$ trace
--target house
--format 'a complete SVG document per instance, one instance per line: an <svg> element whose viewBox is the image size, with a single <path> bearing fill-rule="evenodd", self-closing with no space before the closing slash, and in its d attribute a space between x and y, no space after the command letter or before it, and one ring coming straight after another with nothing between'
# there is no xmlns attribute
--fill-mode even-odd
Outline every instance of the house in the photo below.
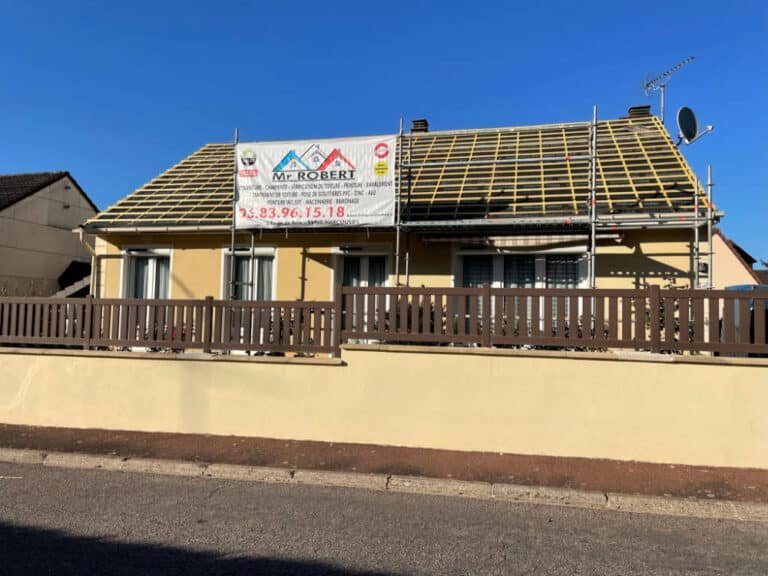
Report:
<svg viewBox="0 0 768 576"><path fill-rule="evenodd" d="M237 230L234 255L231 248L235 152L233 144L208 144L85 223L85 231L97 237L93 293L98 296L188 299L202 297L295 300L329 300L336 282L357 286L476 286L486 283L501 287L557 287L640 288L650 284L692 286L701 267L695 254L707 254L706 224L723 216L711 204L661 121L646 107L635 107L624 117L599 121L488 129L429 131L422 121L409 133L395 136L396 152L381 142L374 151L386 159L376 165L377 174L387 175L397 159L395 196L398 218L389 224L370 226L263 227ZM324 165L333 154L345 175L354 164L332 145L318 141L288 147L268 169L282 180L292 178L282 170L311 171ZM250 177L259 173L253 149L245 149L240 169ZM291 194L290 183L281 188Z"/></svg>
<svg viewBox="0 0 768 576"><path fill-rule="evenodd" d="M724 235L721 230L716 230L713 235L713 287L720 289L735 285L766 284L759 278L758 271L753 269L756 259L735 242Z"/></svg>
<svg viewBox="0 0 768 576"><path fill-rule="evenodd" d="M93 217L99 211L68 171L52 172L0 175L0 296L49 296L89 277L91 266L91 255L72 231L86 219Z"/></svg>

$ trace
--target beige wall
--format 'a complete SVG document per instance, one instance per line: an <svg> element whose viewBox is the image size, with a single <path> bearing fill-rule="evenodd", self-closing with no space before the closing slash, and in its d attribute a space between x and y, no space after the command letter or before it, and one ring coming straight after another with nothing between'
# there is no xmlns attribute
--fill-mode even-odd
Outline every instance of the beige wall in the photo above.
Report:
<svg viewBox="0 0 768 576"><path fill-rule="evenodd" d="M646 230L624 232L621 242L601 241L598 247L596 259L596 283L599 288L642 288L645 284L672 285L680 287L690 287L692 266L691 245L693 241L693 231L685 230ZM700 251L705 254L707 242L700 242Z"/></svg>
<svg viewBox="0 0 768 576"><path fill-rule="evenodd" d="M273 247L277 249L275 263L276 299L289 300L299 299L320 300L332 298L332 285L335 271L340 269L339 247L358 247L388 256L389 284L395 286L395 236L391 233L317 233L264 234L256 240L256 247ZM117 298L121 293L119 248L138 246L172 247L171 264L171 298L202 298L208 295L222 297L222 254L230 242L228 235L126 234L110 236L97 244L97 250L111 257L100 262L101 294ZM602 241L598 247L597 262L597 286L605 288L627 288L642 287L646 283L688 285L691 267L690 244L692 234L687 231L650 230L625 233L621 242ZM425 242L415 233L410 239L403 233L400 265L401 281L405 282L406 263L405 258L406 246L410 247L409 269L411 286L450 287L454 281L453 247L447 242ZM250 246L250 235L239 235L238 246ZM351 250L350 254L366 253ZM701 251L707 251L705 242Z"/></svg>
<svg viewBox="0 0 768 576"><path fill-rule="evenodd" d="M757 282L751 270L739 256L727 245L722 236L716 233L713 237L713 287L720 289L729 286L747 284L756 284Z"/></svg>
<svg viewBox="0 0 768 576"><path fill-rule="evenodd" d="M26 295L31 296L48 296L59 290L57 279L73 260L90 262L90 254L80 243L78 237L71 231L96 212L67 176L0 212L0 296Z"/></svg>
<svg viewBox="0 0 768 576"><path fill-rule="evenodd" d="M768 468L768 362L731 360L734 365L659 361L598 360L589 355L573 358L498 353L482 355L468 351L438 354L362 350L344 350L344 365L317 365L286 362L149 359L75 355L0 353L0 423L235 435L447 449L626 460L696 465Z"/></svg>
<svg viewBox="0 0 768 576"><path fill-rule="evenodd" d="M223 256L230 244L230 238L224 234L175 235L159 234L122 234L100 238L96 244L97 253L104 255L99 262L99 290L95 293L107 297L119 297L122 293L121 279L122 261L120 257L121 249L140 246L171 247L171 298L203 298L209 295L217 298L224 297ZM363 233L337 235L317 233L281 235L283 234L265 234L255 240L255 247L276 249L275 268L275 298L285 300L326 300L332 298L333 275L340 262L338 252L340 246L366 247L378 254L386 254L391 270L390 283L394 285L394 238L392 234L373 233L369 236ZM237 242L239 248L250 247L250 235L238 235Z"/></svg>

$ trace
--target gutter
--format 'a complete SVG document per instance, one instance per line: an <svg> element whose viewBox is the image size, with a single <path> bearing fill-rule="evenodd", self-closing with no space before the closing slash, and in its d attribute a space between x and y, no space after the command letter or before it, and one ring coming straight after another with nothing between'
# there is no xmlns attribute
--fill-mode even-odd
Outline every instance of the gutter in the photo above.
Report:
<svg viewBox="0 0 768 576"><path fill-rule="evenodd" d="M78 237L81 244L93 257L97 257L95 250L85 239L86 232L85 227L81 226L70 231L74 234L78 234Z"/></svg>
<svg viewBox="0 0 768 576"><path fill-rule="evenodd" d="M85 225L84 229L88 232L93 234L108 233L162 233L185 232L227 232L231 230L231 226L227 225L201 225L179 226L145 226L123 227L98 227Z"/></svg>
<svg viewBox="0 0 768 576"><path fill-rule="evenodd" d="M412 222L401 222L402 228L418 229L462 227L472 227L485 228L489 226L511 226L590 224L589 216L560 216L556 217L533 217L472 219ZM614 226L629 229L649 227L688 228L696 215L688 212L675 214L655 214L640 216L598 216L597 228L613 230ZM100 227L84 225L85 232L95 234L144 233L231 232L231 225L201 225L108 227ZM282 232L288 230L284 228L264 228L263 231L274 232ZM714 215L718 220L724 216L724 212L718 211ZM333 231L351 231L339 228ZM395 230L393 226L385 230Z"/></svg>
<svg viewBox="0 0 768 576"><path fill-rule="evenodd" d="M590 216L560 216L556 217L530 217L473 219L413 222L405 222L401 223L402 228L420 229L434 228L506 226L557 225L585 225L590 223ZM672 228L689 228L695 217L695 212L673 214L661 213L639 216L599 216L596 224L598 228L612 230L617 227L628 228L658 227L662 226ZM716 212L715 217L719 219L726 215L722 212Z"/></svg>

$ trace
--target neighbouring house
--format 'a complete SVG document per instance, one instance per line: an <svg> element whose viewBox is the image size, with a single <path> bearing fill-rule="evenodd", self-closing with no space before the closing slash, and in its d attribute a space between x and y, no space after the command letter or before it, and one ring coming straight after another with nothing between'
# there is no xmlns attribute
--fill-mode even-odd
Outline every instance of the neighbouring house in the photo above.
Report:
<svg viewBox="0 0 768 576"><path fill-rule="evenodd" d="M67 171L0 175L0 296L50 296L80 281L80 291L70 290L73 295L87 291L91 267L91 254L71 231L97 213L98 209L71 175Z"/></svg>
<svg viewBox="0 0 768 576"><path fill-rule="evenodd" d="M716 230L713 236L713 288L721 289L731 286L744 285L767 284L761 280L758 274L759 271L752 269L757 260L735 242L724 235L721 230Z"/></svg>
<svg viewBox="0 0 768 576"><path fill-rule="evenodd" d="M236 299L330 300L335 283L358 286L478 286L554 288L639 288L652 284L681 287L692 286L702 262L696 262L694 225L699 226L699 254L706 254L707 197L661 121L645 107L635 107L626 117L598 121L502 128L429 131L426 122L414 123L413 131L398 136L397 206L400 216L399 227L238 230L234 255L230 246L235 145L208 144L84 224L85 231L97 237L93 294L104 297L187 298L227 298L232 274ZM709 205L712 222L723 215Z"/></svg>

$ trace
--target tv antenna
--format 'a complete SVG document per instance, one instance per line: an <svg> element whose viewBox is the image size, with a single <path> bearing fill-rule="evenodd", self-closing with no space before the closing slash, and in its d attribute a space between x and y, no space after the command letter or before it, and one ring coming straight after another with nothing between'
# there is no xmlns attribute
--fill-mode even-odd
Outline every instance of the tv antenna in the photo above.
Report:
<svg viewBox="0 0 768 576"><path fill-rule="evenodd" d="M691 56L686 58L665 72L650 80L646 80L642 86L646 96L649 96L651 91L660 91L660 118L663 124L664 120L665 98L665 90L667 85L670 80L672 75L693 61L695 57Z"/></svg>

